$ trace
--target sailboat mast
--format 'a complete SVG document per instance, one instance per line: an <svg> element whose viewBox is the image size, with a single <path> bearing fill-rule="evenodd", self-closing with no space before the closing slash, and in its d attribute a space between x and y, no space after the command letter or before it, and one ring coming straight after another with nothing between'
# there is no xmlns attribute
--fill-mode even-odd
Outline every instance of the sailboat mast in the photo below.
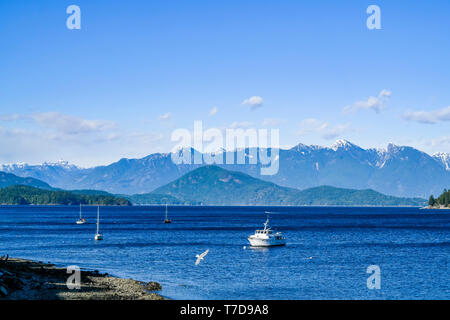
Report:
<svg viewBox="0 0 450 320"><path fill-rule="evenodd" d="M168 217L168 205L166 204L165 218L167 221Z"/></svg>
<svg viewBox="0 0 450 320"><path fill-rule="evenodd" d="M81 202L80 204L80 220L82 219L82 215L81 206Z"/></svg>
<svg viewBox="0 0 450 320"><path fill-rule="evenodd" d="M98 205L97 219L97 235L99 232L99 207Z"/></svg>

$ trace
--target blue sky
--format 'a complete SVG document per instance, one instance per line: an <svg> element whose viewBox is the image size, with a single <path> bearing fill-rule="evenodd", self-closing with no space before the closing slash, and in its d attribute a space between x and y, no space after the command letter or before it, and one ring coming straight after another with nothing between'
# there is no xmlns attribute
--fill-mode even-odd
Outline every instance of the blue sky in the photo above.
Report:
<svg viewBox="0 0 450 320"><path fill-rule="evenodd" d="M177 128L192 129L194 120L203 120L205 127L227 127L280 128L280 145L292 146L298 143L330 145L337 139L346 139L363 147L385 147L389 142L413 146L429 153L450 151L450 36L450 3L446 1L271 1L195 1L80 1L50 1L0 0L0 163L55 161L62 158L83 166L105 164L123 157L141 157L154 152L166 152L171 150L170 133ZM66 7L76 3L81 9L81 30L66 29ZM368 30L366 7L376 3L381 9L382 30ZM262 104L256 109L242 102L252 97L260 97Z"/></svg>

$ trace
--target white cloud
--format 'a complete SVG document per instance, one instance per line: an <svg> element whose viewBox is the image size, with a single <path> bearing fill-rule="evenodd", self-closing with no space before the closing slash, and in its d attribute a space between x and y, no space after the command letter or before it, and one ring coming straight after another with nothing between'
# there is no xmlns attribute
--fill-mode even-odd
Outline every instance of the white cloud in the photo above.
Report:
<svg viewBox="0 0 450 320"><path fill-rule="evenodd" d="M313 133L319 134L323 139L329 140L337 138L352 130L350 124L344 124L332 125L328 122L321 121L313 118L303 120L300 124L300 129L298 132L299 135L304 135L308 134Z"/></svg>
<svg viewBox="0 0 450 320"><path fill-rule="evenodd" d="M443 145L450 145L450 136L445 136L441 137L429 140L427 142L430 146L435 147L440 147ZM442 151L441 149L440 151Z"/></svg>
<svg viewBox="0 0 450 320"><path fill-rule="evenodd" d="M161 147L164 136L160 133L148 132L136 132L120 129L115 122L106 120L90 120L54 112L7 116L0 116L0 163L12 163L17 162L40 163L47 161L53 161L63 158L82 166L103 165L117 160L123 157L142 157L157 151L164 151ZM2 122L14 121L14 127L7 126L2 128Z"/></svg>
<svg viewBox="0 0 450 320"><path fill-rule="evenodd" d="M314 132L320 131L324 129L328 126L328 123L320 121L316 119L312 118L310 118L303 120L300 124L300 129L298 132L299 135L302 135L310 133L316 131Z"/></svg>
<svg viewBox="0 0 450 320"><path fill-rule="evenodd" d="M0 121L12 121L21 120L22 118L23 117L19 114L9 114L5 115L0 115Z"/></svg>
<svg viewBox="0 0 450 320"><path fill-rule="evenodd" d="M163 121L168 120L171 118L171 113L167 113L165 114L160 116L159 119L159 120Z"/></svg>
<svg viewBox="0 0 450 320"><path fill-rule="evenodd" d="M254 124L251 122L247 121L244 121L240 122L234 122L229 126L231 129L244 128L248 128L253 126Z"/></svg>
<svg viewBox="0 0 450 320"><path fill-rule="evenodd" d="M252 110L256 109L262 106L263 102L264 101L262 97L258 96L253 96L249 98L244 100L242 103L244 105L248 105L250 106Z"/></svg>
<svg viewBox="0 0 450 320"><path fill-rule="evenodd" d="M115 122L106 120L91 120L60 113L58 112L43 112L45 113L23 114L18 114L4 115L0 116L0 121L15 121L26 120L32 122L41 128L55 133L59 135L74 135L88 133L92 133L105 132L116 128L117 126Z"/></svg>
<svg viewBox="0 0 450 320"><path fill-rule="evenodd" d="M407 145L408 144L431 155L432 154L443 152L444 153L450 153L450 138L449 134L444 136L430 137L424 137L416 139L414 138L408 139Z"/></svg>
<svg viewBox="0 0 450 320"><path fill-rule="evenodd" d="M439 110L429 111L424 111L406 112L403 116L404 119L409 121L413 121L426 124L435 124L439 122L450 121L450 106Z"/></svg>
<svg viewBox="0 0 450 320"><path fill-rule="evenodd" d="M329 140L337 138L350 131L351 131L350 125L348 124L339 124L332 127L328 127L322 135L322 138Z"/></svg>
<svg viewBox="0 0 450 320"><path fill-rule="evenodd" d="M163 140L164 136L164 135L160 133L156 133L136 132L132 132L124 135L125 139L129 141L129 143L135 143L137 142L139 144L144 145L148 144L149 145Z"/></svg>
<svg viewBox="0 0 450 320"><path fill-rule="evenodd" d="M219 108L215 106L216 107L213 107L210 111L209 115L212 116L216 114L219 110Z"/></svg>
<svg viewBox="0 0 450 320"><path fill-rule="evenodd" d="M116 124L112 121L100 120L90 120L63 114L56 112L49 112L45 113L37 113L30 116L30 118L36 122L40 126L44 128L50 129L54 129L60 133L69 135L73 135L85 133L104 132L108 130L116 128Z"/></svg>
<svg viewBox="0 0 450 320"><path fill-rule="evenodd" d="M376 97L370 96L367 100L359 101L355 102L352 106L348 106L344 107L343 112L348 113L355 112L361 109L372 110L378 113L385 109L390 98L392 94L389 90L383 89Z"/></svg>
<svg viewBox="0 0 450 320"><path fill-rule="evenodd" d="M265 118L262 123L263 126L278 126L286 122L286 120L285 119L273 118Z"/></svg>

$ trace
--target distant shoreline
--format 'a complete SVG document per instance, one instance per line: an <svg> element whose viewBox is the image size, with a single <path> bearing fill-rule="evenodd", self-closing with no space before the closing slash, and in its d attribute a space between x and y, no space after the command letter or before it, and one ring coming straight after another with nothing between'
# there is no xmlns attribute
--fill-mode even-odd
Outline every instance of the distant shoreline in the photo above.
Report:
<svg viewBox="0 0 450 320"><path fill-rule="evenodd" d="M0 261L0 300L164 300L164 298L155 292L161 290L161 285L156 282L145 283L130 279L125 279L103 274L98 271L81 270L81 289L68 289L66 282L69 276L66 268L57 267L52 264L17 258L9 258L6 262Z"/></svg>
<svg viewBox="0 0 450 320"><path fill-rule="evenodd" d="M32 207L40 207L38 206L45 207L54 207L58 206L71 207L79 207L80 204L70 204L72 205L64 204L8 204L0 203L0 206L13 206ZM98 207L96 206L105 207L131 207L134 205L113 205L95 204L82 204L83 207Z"/></svg>
<svg viewBox="0 0 450 320"><path fill-rule="evenodd" d="M24 207L72 207L79 208L79 204L74 204L70 205L66 204L4 204L0 203L0 206L11 207L17 206ZM83 208L90 207L132 207L135 205L108 205L86 204L82 204Z"/></svg>
<svg viewBox="0 0 450 320"><path fill-rule="evenodd" d="M167 204L170 207L225 207L253 207L257 208L259 207L264 208L264 207L287 208L411 208L434 209L450 209L450 208L433 208L418 206L413 206L401 205L397 206L369 205L215 205L211 204L205 205L191 205L171 204ZM83 207L119 207L123 208L130 207L163 207L167 205L163 203L161 204L143 204L121 205L106 205L88 204L84 204ZM24 207L76 207L80 205L78 204L71 205L61 204L0 204L0 206L11 207L17 206Z"/></svg>
<svg viewBox="0 0 450 320"><path fill-rule="evenodd" d="M174 205L169 204L170 207L225 207L247 207L264 208L268 207L281 208L423 208L420 206L388 206L366 205L178 205L174 204ZM133 207L159 207L167 205L165 204L144 204L140 205L138 204L134 204Z"/></svg>

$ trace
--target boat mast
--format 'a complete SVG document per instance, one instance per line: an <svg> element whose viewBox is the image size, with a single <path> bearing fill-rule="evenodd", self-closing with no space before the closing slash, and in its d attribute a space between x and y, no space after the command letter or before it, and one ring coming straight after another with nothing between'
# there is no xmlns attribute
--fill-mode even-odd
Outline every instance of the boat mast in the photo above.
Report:
<svg viewBox="0 0 450 320"><path fill-rule="evenodd" d="M82 215L81 206L81 202L80 204L80 220L82 219Z"/></svg>
<svg viewBox="0 0 450 320"><path fill-rule="evenodd" d="M98 205L97 219L97 234L99 234L99 207Z"/></svg>
<svg viewBox="0 0 450 320"><path fill-rule="evenodd" d="M168 217L168 205L166 204L165 218L167 221Z"/></svg>

